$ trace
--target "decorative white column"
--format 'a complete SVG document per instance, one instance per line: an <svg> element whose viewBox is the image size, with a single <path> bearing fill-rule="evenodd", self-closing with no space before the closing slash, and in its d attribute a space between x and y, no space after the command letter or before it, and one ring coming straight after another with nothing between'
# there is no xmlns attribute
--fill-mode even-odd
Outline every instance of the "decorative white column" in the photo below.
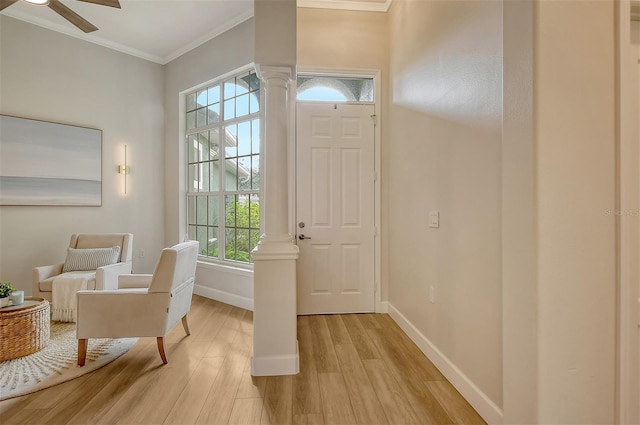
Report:
<svg viewBox="0 0 640 425"><path fill-rule="evenodd" d="M288 233L288 167L289 105L288 93L292 75L291 67L257 66L258 74L263 81L265 101L264 116L264 131L261 148L263 178L262 182L261 205L264 232L258 245L252 253L254 264L254 341L252 363L252 376L287 375L299 373L299 364L297 336L296 261L298 257L298 248L294 243L293 237Z"/></svg>
<svg viewBox="0 0 640 425"><path fill-rule="evenodd" d="M262 156L263 180L261 201L264 213L264 234L261 240L260 244L271 250L276 249L290 250L293 239L288 230L288 184L289 99L288 95L292 72L290 67L261 66L257 65L257 71L264 85L265 108L264 119L264 133L261 148Z"/></svg>

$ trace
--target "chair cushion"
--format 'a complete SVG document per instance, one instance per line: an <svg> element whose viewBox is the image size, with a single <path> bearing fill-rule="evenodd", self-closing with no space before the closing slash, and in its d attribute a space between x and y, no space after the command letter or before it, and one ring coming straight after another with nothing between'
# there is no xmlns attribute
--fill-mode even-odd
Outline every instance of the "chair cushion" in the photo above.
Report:
<svg viewBox="0 0 640 425"><path fill-rule="evenodd" d="M67 256L63 268L63 272L78 271L83 271L94 270L100 267L116 263L120 256L120 246L114 246L110 248L102 248L80 249L68 248Z"/></svg>
<svg viewBox="0 0 640 425"><path fill-rule="evenodd" d="M84 272L70 272L59 275L54 276L39 282L39 290L42 292L52 292L52 283L54 279L61 276L64 277L73 277L76 275L80 274L84 276L87 273L83 271ZM87 282L87 289L91 290L95 290L96 283L95 278L95 273L93 273L91 278Z"/></svg>

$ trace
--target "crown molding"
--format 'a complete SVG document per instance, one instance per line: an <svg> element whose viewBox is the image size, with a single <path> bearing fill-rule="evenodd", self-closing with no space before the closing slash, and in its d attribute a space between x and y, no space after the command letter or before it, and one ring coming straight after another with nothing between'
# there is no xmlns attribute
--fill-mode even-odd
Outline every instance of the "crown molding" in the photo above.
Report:
<svg viewBox="0 0 640 425"><path fill-rule="evenodd" d="M298 0L297 7L312 8L348 10L378 12L387 12L393 0L385 0L385 2L365 1L341 0Z"/></svg>
<svg viewBox="0 0 640 425"><path fill-rule="evenodd" d="M217 27L195 40L183 46L166 56L162 57L118 43L104 39L92 33L86 34L78 31L73 27L60 24L32 16L23 12L9 9L4 9L2 14L34 25L60 33L133 56L159 64L164 65L207 42L225 32L253 17L254 13L253 9L247 11ZM373 1L333 0L298 0L298 7L379 12L387 12L393 0L385 0L385 2ZM633 3L640 3L635 1Z"/></svg>
<svg viewBox="0 0 640 425"><path fill-rule="evenodd" d="M5 9L2 14L31 24L95 44L133 56L156 63L163 65L196 48L210 40L253 17L253 9L247 11L213 29L203 36L185 45L164 57L160 57L122 44L109 41L92 34L86 34L79 31L74 27L55 23L50 21L35 17L22 12Z"/></svg>
<svg viewBox="0 0 640 425"><path fill-rule="evenodd" d="M55 23L50 21L31 16L22 12L18 12L5 9L2 14L31 24L60 33L114 50L157 63L162 64L163 58L120 44L103 39L95 35L82 33L74 27Z"/></svg>
<svg viewBox="0 0 640 425"><path fill-rule="evenodd" d="M254 13L253 7L251 9L245 12L217 27L203 36L189 43L163 58L162 63L163 65L198 47L203 44L253 17Z"/></svg>

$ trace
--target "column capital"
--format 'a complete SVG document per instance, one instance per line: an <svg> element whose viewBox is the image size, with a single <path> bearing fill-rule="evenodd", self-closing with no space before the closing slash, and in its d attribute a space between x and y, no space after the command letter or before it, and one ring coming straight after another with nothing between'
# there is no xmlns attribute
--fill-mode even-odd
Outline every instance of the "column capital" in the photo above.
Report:
<svg viewBox="0 0 640 425"><path fill-rule="evenodd" d="M283 81L287 85L291 82L295 75L295 71L292 67L286 66L277 66L271 65L255 64L256 72L260 79L266 83L268 83L275 79Z"/></svg>

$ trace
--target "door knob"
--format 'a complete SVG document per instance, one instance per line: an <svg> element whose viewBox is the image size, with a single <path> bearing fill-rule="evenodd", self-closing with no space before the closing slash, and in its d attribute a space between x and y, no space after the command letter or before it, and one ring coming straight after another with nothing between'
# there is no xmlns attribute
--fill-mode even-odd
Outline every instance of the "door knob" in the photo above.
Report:
<svg viewBox="0 0 640 425"><path fill-rule="evenodd" d="M300 234L298 237L299 240L311 239L311 237L307 237L303 234Z"/></svg>

